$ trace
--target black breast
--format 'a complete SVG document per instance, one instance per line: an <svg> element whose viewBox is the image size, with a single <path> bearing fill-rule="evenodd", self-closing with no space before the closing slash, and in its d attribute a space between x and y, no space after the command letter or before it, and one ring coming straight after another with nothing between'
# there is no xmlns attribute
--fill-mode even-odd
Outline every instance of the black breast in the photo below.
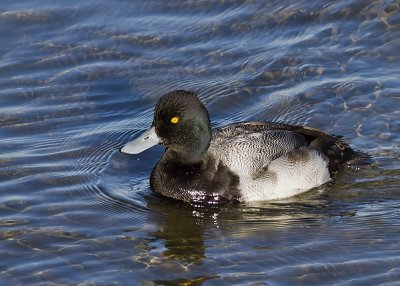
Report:
<svg viewBox="0 0 400 286"><path fill-rule="evenodd" d="M218 204L240 200L240 193L238 188L239 182L239 177L226 167L222 162L216 163L215 159L210 156L207 157L200 162L195 164L183 164L172 160L168 160L164 155L154 169L151 175L150 186L152 190L164 196L175 199L191 203Z"/></svg>

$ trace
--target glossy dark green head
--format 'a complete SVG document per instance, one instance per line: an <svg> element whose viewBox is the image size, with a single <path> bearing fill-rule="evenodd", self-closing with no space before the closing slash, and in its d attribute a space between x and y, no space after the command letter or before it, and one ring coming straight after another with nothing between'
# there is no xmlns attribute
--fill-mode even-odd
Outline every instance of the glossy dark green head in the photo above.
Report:
<svg viewBox="0 0 400 286"><path fill-rule="evenodd" d="M183 163L193 163L201 160L202 156L209 146L211 139L211 127L208 113L204 106L200 101L195 93L182 90L177 90L166 94L161 97L156 106L152 125L151 129L138 138L126 145L121 151L125 153L138 153L156 144L159 144L168 147L167 154L174 160L180 161Z"/></svg>
<svg viewBox="0 0 400 286"><path fill-rule="evenodd" d="M211 130L209 116L207 111L204 106L200 101L195 93L182 90L178 90L166 94L159 100L156 106L153 123L157 135L159 136L161 145L169 147L169 152L179 160L183 161L192 162L199 161L202 155L207 149L210 143L211 137Z"/></svg>

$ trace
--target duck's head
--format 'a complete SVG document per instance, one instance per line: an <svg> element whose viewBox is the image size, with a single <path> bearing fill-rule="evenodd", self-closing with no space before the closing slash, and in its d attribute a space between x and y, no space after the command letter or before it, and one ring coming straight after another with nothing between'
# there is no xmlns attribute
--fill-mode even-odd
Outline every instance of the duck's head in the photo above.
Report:
<svg viewBox="0 0 400 286"><path fill-rule="evenodd" d="M127 154L137 154L157 144L168 147L168 153L175 160L190 163L196 162L201 160L202 156L209 146L211 139L211 130L208 112L195 93L182 90L178 90L162 95L155 108L154 117L151 128L138 137L124 146L120 151Z"/></svg>

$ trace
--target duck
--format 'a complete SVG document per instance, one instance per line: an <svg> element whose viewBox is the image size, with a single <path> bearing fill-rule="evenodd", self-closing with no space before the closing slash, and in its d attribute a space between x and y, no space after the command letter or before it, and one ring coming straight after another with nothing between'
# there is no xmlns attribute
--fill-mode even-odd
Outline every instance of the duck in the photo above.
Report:
<svg viewBox="0 0 400 286"><path fill-rule="evenodd" d="M126 154L138 154L156 145L167 147L151 173L150 178L150 189L164 197L192 204L218 204L234 202L242 202L267 201L285 199L303 193L332 181L333 176L347 165L349 166L366 157L364 153L353 150L342 137L333 135L312 127L291 125L277 122L239 122L212 129L208 111L195 92L183 90L177 90L164 94L156 103L153 120L150 128L135 139L123 146L120 151Z"/></svg>

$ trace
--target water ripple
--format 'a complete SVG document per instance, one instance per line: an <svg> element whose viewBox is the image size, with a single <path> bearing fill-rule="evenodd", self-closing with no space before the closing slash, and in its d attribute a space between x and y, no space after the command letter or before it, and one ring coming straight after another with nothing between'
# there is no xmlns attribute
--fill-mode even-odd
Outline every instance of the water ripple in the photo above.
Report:
<svg viewBox="0 0 400 286"><path fill-rule="evenodd" d="M400 24L399 3L395 1L285 1L133 1L69 1L64 3L45 0L22 3L7 0L0 3L0 102L0 239L0 284L108 284L173 285L177 284L216 285L256 285L395 284L400 280L398 195L400 146L398 46ZM248 120L270 120L296 124L305 124L344 136L354 147L374 155L374 165L361 170L346 170L335 176L334 183L295 198L277 202L264 202L216 208L193 207L165 200L151 193L148 176L164 150L159 146L135 156L122 155L118 149L151 125L155 103L161 95L175 89L195 90L209 110L213 126Z"/></svg>

